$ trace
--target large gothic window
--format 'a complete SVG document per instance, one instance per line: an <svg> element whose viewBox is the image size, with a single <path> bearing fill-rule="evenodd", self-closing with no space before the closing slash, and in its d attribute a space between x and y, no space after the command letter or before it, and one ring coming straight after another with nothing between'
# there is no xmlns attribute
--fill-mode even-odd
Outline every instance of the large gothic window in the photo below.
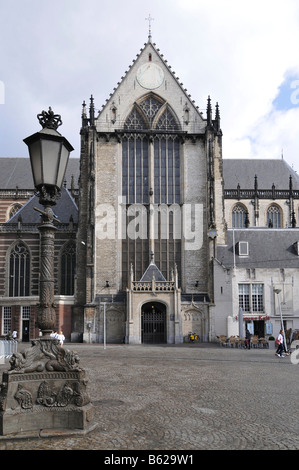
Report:
<svg viewBox="0 0 299 470"><path fill-rule="evenodd" d="M157 136L154 141L154 200L156 204L167 203L171 204L176 203L180 203L180 156L179 152L180 146L178 138L172 135L168 136L163 135L162 137Z"/></svg>
<svg viewBox="0 0 299 470"><path fill-rule="evenodd" d="M29 252L27 248L23 242L18 242L12 249L10 253L9 266L9 296L11 297L30 296L30 256Z"/></svg>
<svg viewBox="0 0 299 470"><path fill-rule="evenodd" d="M150 202L158 205L164 204L169 207L174 204L180 204L180 142L179 137L176 133L179 129L179 123L175 115L166 102L156 95L151 93L142 99L135 103L124 124L125 135L122 140L122 191L123 201L126 205L126 221L127 227L133 222L137 212L130 212L130 205L142 204L145 211L143 218L145 228L141 236L131 237L127 235L122 244L122 268L123 288L127 288L131 265L133 268L135 279L139 280L150 262L150 252L154 248L155 262L165 277L169 279L175 264L180 268L180 239L174 239L173 230L172 211L169 211L169 219L165 222L169 225L168 238L160 237L161 229L161 214L154 220L150 215ZM148 235L153 232L159 235L151 244ZM154 230L150 230L150 225L156 223ZM150 195L154 197L150 200Z"/></svg>
<svg viewBox="0 0 299 470"><path fill-rule="evenodd" d="M125 202L131 204L138 203L145 204L149 202L148 171L148 139L146 136L142 136L131 134L128 138L123 140L122 151L122 194L125 198Z"/></svg>
<svg viewBox="0 0 299 470"><path fill-rule="evenodd" d="M76 250L75 243L69 241L65 246L62 252L61 257L61 287L60 291L61 295L74 295L74 285L76 262Z"/></svg>

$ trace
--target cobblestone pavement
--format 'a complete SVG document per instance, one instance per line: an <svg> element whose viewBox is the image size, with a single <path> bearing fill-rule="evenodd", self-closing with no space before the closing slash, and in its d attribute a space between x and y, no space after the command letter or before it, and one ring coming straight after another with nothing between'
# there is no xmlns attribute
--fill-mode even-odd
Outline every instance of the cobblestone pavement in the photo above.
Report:
<svg viewBox="0 0 299 470"><path fill-rule="evenodd" d="M0 441L0 450L135 450L299 450L298 402L299 366L291 363L290 357L277 358L272 350L253 349L249 350L226 348L210 344L153 346L141 345L108 345L105 350L101 344L65 344L66 348L78 351L80 358L80 364L86 371L88 379L88 388L95 410L95 421L99 424L95 430L84 436L57 437ZM9 367L0 365L0 373Z"/></svg>

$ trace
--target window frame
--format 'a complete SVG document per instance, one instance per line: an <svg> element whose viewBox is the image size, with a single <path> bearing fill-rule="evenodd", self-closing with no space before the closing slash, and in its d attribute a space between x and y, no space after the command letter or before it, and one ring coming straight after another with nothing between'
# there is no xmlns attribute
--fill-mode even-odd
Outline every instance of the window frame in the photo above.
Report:
<svg viewBox="0 0 299 470"><path fill-rule="evenodd" d="M264 284L259 282L249 283L238 283L238 290L239 308L242 308L243 312L256 314L259 313L264 313L265 309L264 302Z"/></svg>

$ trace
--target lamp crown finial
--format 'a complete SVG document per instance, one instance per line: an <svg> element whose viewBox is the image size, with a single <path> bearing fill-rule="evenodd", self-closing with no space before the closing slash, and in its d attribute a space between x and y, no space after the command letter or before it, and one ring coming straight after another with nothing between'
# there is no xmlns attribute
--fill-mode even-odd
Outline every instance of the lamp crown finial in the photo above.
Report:
<svg viewBox="0 0 299 470"><path fill-rule="evenodd" d="M43 110L40 114L37 115L39 122L43 128L53 129L56 130L62 123L61 116L57 114L56 114L52 111L51 107L49 107L49 111L47 112Z"/></svg>

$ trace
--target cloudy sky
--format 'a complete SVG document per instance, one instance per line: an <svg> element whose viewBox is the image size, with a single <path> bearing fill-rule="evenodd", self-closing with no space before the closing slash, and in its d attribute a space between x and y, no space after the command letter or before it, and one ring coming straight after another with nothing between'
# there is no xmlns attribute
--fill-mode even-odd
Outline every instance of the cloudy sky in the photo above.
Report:
<svg viewBox="0 0 299 470"><path fill-rule="evenodd" d="M223 157L228 158L278 158L282 157L299 172L299 2L295 0L152 0L8 0L0 0L0 157L29 156L23 138L41 129L35 115L49 107L62 116L63 125L59 130L75 148L72 156L79 157L82 100L89 102L90 94L94 96L96 109L100 109L148 39L148 23L145 18L152 16L152 39L199 108L205 112L207 96L211 95L212 103L219 101L223 134Z"/></svg>

